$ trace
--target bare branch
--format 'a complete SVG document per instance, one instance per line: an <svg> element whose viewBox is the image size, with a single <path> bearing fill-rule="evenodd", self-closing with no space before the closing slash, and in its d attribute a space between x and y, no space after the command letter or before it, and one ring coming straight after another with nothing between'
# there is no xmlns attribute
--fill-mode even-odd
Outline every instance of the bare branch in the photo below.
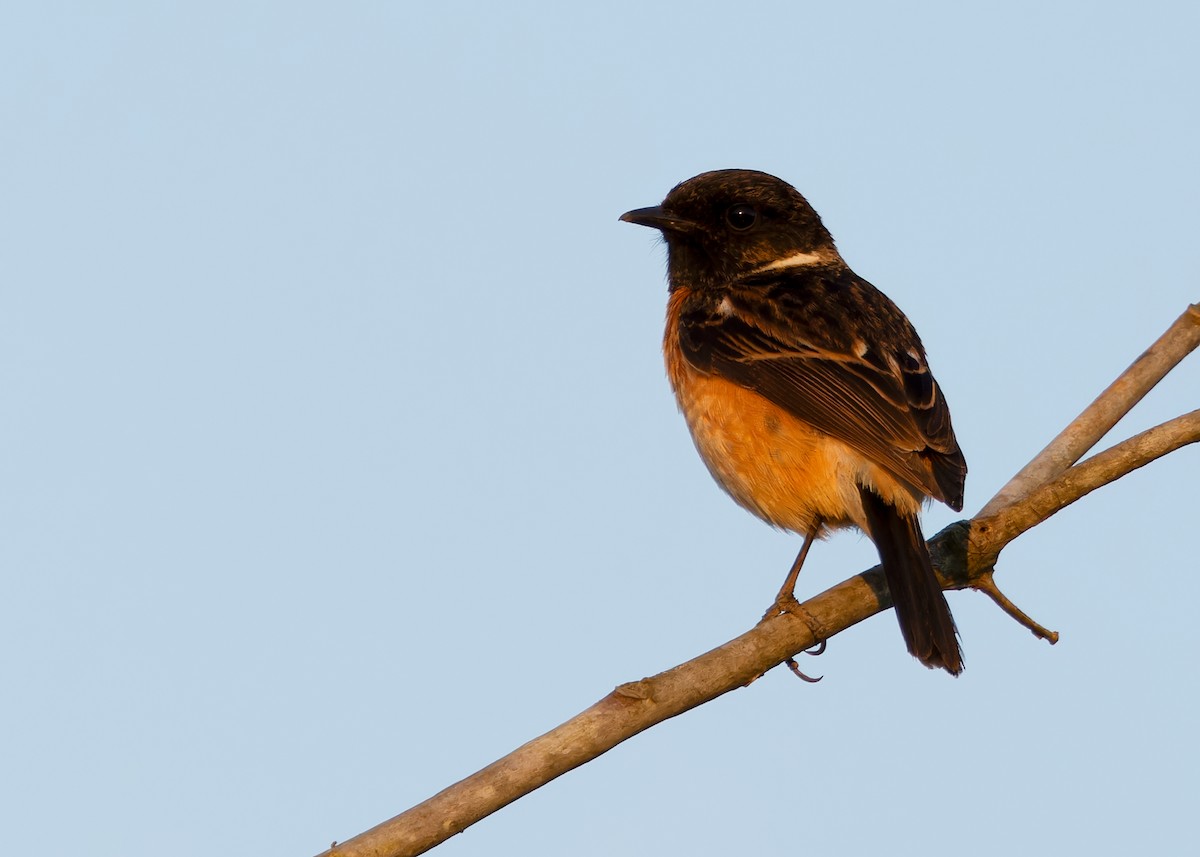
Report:
<svg viewBox="0 0 1200 857"><path fill-rule="evenodd" d="M973 547L983 552L994 549L995 555L1013 539L1094 490L1186 445L1200 441L1200 410L1196 410L1138 434L1071 468L1054 480L1033 490L1019 502L1004 508L999 514L989 518L979 516L974 519ZM983 538L990 542L990 547L984 549Z"/></svg>
<svg viewBox="0 0 1200 857"><path fill-rule="evenodd" d="M1034 488L1057 476L1083 456L1175 366L1200 344L1200 304L1193 304L1172 324L1170 328L1043 450L1004 486L980 511L978 517L991 517L1030 492Z"/></svg>
<svg viewBox="0 0 1200 857"><path fill-rule="evenodd" d="M724 645L666 672L621 686L580 714L413 808L326 852L322 857L402 857L419 854L520 797L654 725L747 684L771 668L818 642L805 621L790 614L777 614ZM804 610L822 627L835 634L888 606L879 596L887 588L879 568L842 583L803 604ZM959 535L960 549L965 551L965 537Z"/></svg>
<svg viewBox="0 0 1200 857"><path fill-rule="evenodd" d="M334 846L320 857L403 857L420 854L522 796L656 724L752 682L763 673L818 643L816 628L824 640L891 606L885 578L878 566L848 580L805 602L797 611L770 616L743 635L695 659L657 675L623 685L575 717L415 807L342 844ZM1058 635L1030 619L1000 592L991 579L999 552L1013 539L1084 495L1186 444L1200 440L1200 411L1195 411L1148 430L1072 467L1147 391L1200 342L1200 305L1194 305L1100 397L992 499L974 521L954 523L929 541L930 554L944 588L978 588L1033 633L1055 643Z"/></svg>

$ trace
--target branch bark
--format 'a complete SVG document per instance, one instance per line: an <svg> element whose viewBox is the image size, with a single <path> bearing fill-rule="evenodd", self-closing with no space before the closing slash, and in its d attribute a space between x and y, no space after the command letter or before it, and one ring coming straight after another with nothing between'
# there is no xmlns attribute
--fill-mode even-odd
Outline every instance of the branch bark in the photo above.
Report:
<svg viewBox="0 0 1200 857"><path fill-rule="evenodd" d="M1200 410L1195 410L1132 437L1070 468L1056 478L1031 488L1020 501L1003 507L998 513L990 517L978 516L973 520L973 530L989 536L989 544L1001 549L1015 538L1094 490L1112 482L1160 457L1200 439ZM984 541L977 540L977 549L984 550Z"/></svg>
<svg viewBox="0 0 1200 857"><path fill-rule="evenodd" d="M1200 344L1200 303L1190 305L1157 341L1139 357L1069 425L1003 487L980 511L978 517L989 517L999 512L1003 507L1018 501L1030 491L1056 477L1077 461L1125 416L1159 381Z"/></svg>
<svg viewBox="0 0 1200 857"><path fill-rule="evenodd" d="M878 565L804 602L805 621L790 613L771 616L740 636L692 660L657 675L620 686L580 714L411 809L323 853L320 857L405 857L420 854L499 809L652 726L745 685L795 655L891 606L886 584ZM1058 635L1036 624L999 592L992 579L998 554L1013 539L1091 491L1200 438L1200 409L1139 434L1077 465L1071 466L1200 342L1200 305L1192 305L1159 340L995 496L973 520L952 524L928 542L943 588L978 588L1034 633L1054 642Z"/></svg>

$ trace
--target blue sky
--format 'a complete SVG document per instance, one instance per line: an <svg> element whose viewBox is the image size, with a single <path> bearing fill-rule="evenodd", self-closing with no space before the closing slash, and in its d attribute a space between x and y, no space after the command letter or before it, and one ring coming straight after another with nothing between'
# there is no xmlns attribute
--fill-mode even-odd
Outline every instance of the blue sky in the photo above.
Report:
<svg viewBox="0 0 1200 857"><path fill-rule="evenodd" d="M412 805L586 707L619 683L663 670L749 628L771 599L800 542L753 520L712 485L674 409L658 351L665 297L663 247L616 217L703 169L747 166L783 176L811 199L853 268L891 295L920 329L969 463L966 512L973 512L1200 295L1200 116L1195 109L1200 15L1194 3L724 4L48 3L6 8L0 20L0 244L5 272L0 290L0 558L3 586L0 820L9 846L104 854L315 853ZM1008 548L996 579L1023 608L1064 637L1051 649L974 593L951 594L968 666L960 680L924 670L908 656L890 614L839 635L811 669L828 677L812 688L781 672L639 736L444 844L448 854L783 853L1177 853L1190 847L1197 795L1195 480L1200 454L1192 447L1091 496ZM798 590L810 595L875 562L870 541L846 532L813 549ZM1125 435L1197 407L1195 356L1115 430ZM930 533L956 518L941 506L925 516Z"/></svg>

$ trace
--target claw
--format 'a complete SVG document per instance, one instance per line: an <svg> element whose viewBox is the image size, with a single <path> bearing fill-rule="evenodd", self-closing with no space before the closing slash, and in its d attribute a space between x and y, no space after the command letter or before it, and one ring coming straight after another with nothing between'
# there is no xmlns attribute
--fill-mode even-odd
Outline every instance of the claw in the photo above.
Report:
<svg viewBox="0 0 1200 857"><path fill-rule="evenodd" d="M816 683L822 680L823 676L813 677L809 676L802 671L800 669L794 658L788 658L785 662L790 669L797 677L806 682L811 683Z"/></svg>

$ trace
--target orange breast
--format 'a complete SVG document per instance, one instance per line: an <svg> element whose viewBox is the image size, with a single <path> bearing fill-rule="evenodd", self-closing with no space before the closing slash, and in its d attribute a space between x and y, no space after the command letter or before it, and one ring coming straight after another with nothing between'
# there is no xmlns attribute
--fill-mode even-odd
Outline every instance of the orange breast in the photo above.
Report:
<svg viewBox="0 0 1200 857"><path fill-rule="evenodd" d="M667 374L698 450L713 477L738 503L770 524L800 533L808 533L818 521L829 528L854 524L865 530L865 519L859 495L860 486L868 485L903 512L914 514L920 509L920 495L844 443L811 427L808 423L756 393L718 376L701 373L686 360L679 347L678 322L681 306L691 292L679 287L670 296L664 346Z"/></svg>

